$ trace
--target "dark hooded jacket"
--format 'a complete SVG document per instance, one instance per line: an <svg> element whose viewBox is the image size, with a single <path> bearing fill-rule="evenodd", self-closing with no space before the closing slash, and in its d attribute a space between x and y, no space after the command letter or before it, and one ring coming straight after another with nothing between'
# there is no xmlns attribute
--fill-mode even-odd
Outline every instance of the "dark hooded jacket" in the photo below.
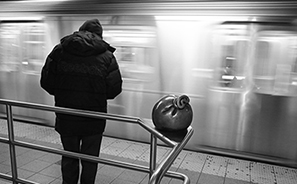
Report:
<svg viewBox="0 0 297 184"><path fill-rule="evenodd" d="M122 92L122 79L118 64L113 54L114 50L111 46L102 39L102 27L97 19L93 19L85 22L78 31L61 39L60 44L56 45L52 51L48 56L42 70L40 82L42 88L50 94L54 96L56 106L70 108L102 112L107 112L107 99L112 99ZM89 135L103 133L105 128L106 120L68 115L60 113L56 113L56 120L55 129L62 135Z"/></svg>

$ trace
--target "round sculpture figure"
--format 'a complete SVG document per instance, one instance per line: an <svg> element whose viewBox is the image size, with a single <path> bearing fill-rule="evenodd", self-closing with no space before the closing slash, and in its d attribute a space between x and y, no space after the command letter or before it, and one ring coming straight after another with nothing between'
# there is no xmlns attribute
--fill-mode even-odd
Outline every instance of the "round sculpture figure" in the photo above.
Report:
<svg viewBox="0 0 297 184"><path fill-rule="evenodd" d="M193 112L191 107L189 103L190 101L189 97L185 95L178 96L170 94L163 97L157 101L152 110L152 119L154 126L155 124L156 129L166 131L178 131L187 129L191 124L193 117Z"/></svg>

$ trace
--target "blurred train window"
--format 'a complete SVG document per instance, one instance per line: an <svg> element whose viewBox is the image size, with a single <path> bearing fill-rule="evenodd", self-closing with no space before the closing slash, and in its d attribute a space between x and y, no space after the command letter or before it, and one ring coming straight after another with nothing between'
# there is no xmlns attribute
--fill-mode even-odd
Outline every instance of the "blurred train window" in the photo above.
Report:
<svg viewBox="0 0 297 184"><path fill-rule="evenodd" d="M18 71L28 73L39 73L41 69L44 60L45 32L44 27L42 23L4 23L0 25L0 60L1 70L12 71Z"/></svg>
<svg viewBox="0 0 297 184"><path fill-rule="evenodd" d="M117 47L117 50L116 55L119 62L124 63L128 63L126 64L136 63L140 64L149 65L149 58L146 57L146 55L149 55L150 51L150 49L148 48L139 48L135 47L119 46L121 47Z"/></svg>
<svg viewBox="0 0 297 184"><path fill-rule="evenodd" d="M280 30L282 31L263 31L258 33L258 39L255 43L254 74L253 79L259 93L264 93L276 95L295 95L295 87L296 83L295 74L295 62L294 64L296 50L294 49L297 43L295 32Z"/></svg>
<svg viewBox="0 0 297 184"><path fill-rule="evenodd" d="M17 29L16 26L2 26L1 24L0 29L0 70L3 71L17 71L19 70L20 46L19 40L20 30Z"/></svg>
<svg viewBox="0 0 297 184"><path fill-rule="evenodd" d="M274 72L272 67L271 64L275 61L272 61L271 54L271 49L273 49L273 48L269 41L263 40L257 40L255 44L255 54L254 65L253 69L254 69L253 79L256 86L258 88L258 92L265 93L270 93L274 84L274 77L272 72Z"/></svg>
<svg viewBox="0 0 297 184"><path fill-rule="evenodd" d="M248 41L244 40L232 40L229 45L224 45L222 48L222 56L221 67L218 84L222 87L238 88L242 87L243 82L241 82L245 79L245 75L244 73L247 60L246 59L246 51L248 47Z"/></svg>
<svg viewBox="0 0 297 184"><path fill-rule="evenodd" d="M236 43L236 57L239 62L238 61L237 73L237 77L238 79L241 78L245 75L245 69L247 65L247 59L248 55L247 51L249 46L249 41L245 40L238 40Z"/></svg>
<svg viewBox="0 0 297 184"><path fill-rule="evenodd" d="M269 67L270 50L269 52L270 47L269 43L266 41L257 41L256 45L255 56L256 56L255 61L255 69L254 67L255 75L258 76L268 76L269 74Z"/></svg>
<svg viewBox="0 0 297 184"><path fill-rule="evenodd" d="M115 54L120 65L123 77L125 79L131 80L146 81L150 80L150 79L149 75L153 73L153 68L150 63L152 54L154 53L153 49L144 47L143 48L126 46L119 46L121 47L117 47L117 50Z"/></svg>
<svg viewBox="0 0 297 184"><path fill-rule="evenodd" d="M119 56L118 59L123 62L133 62L135 59L134 60L135 52L133 52L133 48L131 47L120 47L119 50L121 52L117 52Z"/></svg>
<svg viewBox="0 0 297 184"><path fill-rule="evenodd" d="M153 80L152 76L154 72L154 64L153 62L156 55L155 39L155 32L151 30L145 30L147 29L139 30L127 29L119 27L115 30L110 29L105 30L103 37L108 42L113 46L116 47L115 55L119 64L124 80L134 82L145 82Z"/></svg>
<svg viewBox="0 0 297 184"><path fill-rule="evenodd" d="M44 52L45 40L44 42L45 36L45 32L44 28L42 24L33 24L25 27L23 35L23 62L22 60L23 67L23 71L30 72L40 72L44 59Z"/></svg>

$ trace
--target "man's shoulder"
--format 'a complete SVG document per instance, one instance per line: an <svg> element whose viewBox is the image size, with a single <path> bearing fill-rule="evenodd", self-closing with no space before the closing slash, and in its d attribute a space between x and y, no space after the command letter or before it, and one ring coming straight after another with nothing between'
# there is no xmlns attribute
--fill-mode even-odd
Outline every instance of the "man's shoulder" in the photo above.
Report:
<svg viewBox="0 0 297 184"><path fill-rule="evenodd" d="M63 48L62 48L61 44L58 44L54 46L54 47L49 55L51 57L55 57L59 56L62 52Z"/></svg>

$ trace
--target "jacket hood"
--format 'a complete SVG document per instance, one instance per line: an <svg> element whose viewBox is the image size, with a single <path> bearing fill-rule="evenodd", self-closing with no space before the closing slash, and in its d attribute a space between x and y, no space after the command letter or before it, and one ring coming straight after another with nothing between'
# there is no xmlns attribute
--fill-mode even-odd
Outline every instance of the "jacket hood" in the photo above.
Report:
<svg viewBox="0 0 297 184"><path fill-rule="evenodd" d="M88 56L95 55L103 53L107 50L114 52L115 48L112 47L102 39L102 27L100 23L97 19L91 19L93 20L88 20L84 22L82 26L79 29L79 31L75 32L71 35L65 36L65 37L61 39L61 44L63 48L66 51L71 54L79 56Z"/></svg>
<svg viewBox="0 0 297 184"><path fill-rule="evenodd" d="M94 33L100 37L100 38L104 38L102 36L103 30L101 25L98 19L93 19L85 21L81 27L80 26L79 31L87 31L93 33Z"/></svg>
<svg viewBox="0 0 297 184"><path fill-rule="evenodd" d="M97 35L90 32L80 31L79 32L75 32L71 35L66 36L62 38L60 42L64 50L71 54L81 56L88 56L95 55L103 53L110 47L108 43L107 43L98 36Z"/></svg>

